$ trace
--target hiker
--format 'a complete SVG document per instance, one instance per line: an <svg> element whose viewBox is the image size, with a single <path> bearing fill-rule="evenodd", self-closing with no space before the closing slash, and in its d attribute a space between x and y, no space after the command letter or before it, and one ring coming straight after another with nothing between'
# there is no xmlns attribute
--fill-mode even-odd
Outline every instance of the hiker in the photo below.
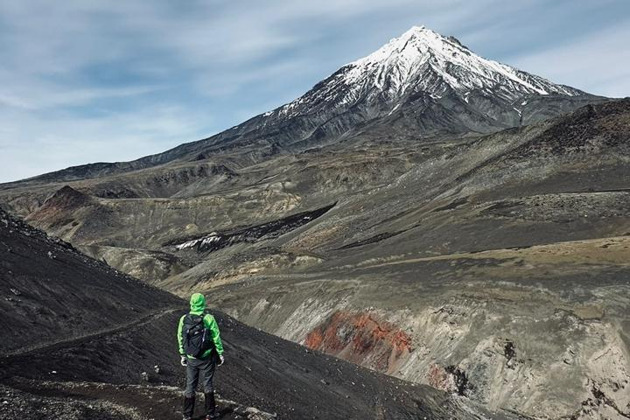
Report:
<svg viewBox="0 0 630 420"><path fill-rule="evenodd" d="M213 377L216 365L220 366L224 363L223 347L217 322L211 314L205 313L206 305L205 297L200 293L194 293L190 299L190 312L182 316L179 321L177 337L179 346L179 353L181 357L181 365L186 367L187 377L186 388L184 397L183 420L189 420L193 417L196 390L200 375L202 377L205 400L206 419L217 419L216 406L213 385Z"/></svg>

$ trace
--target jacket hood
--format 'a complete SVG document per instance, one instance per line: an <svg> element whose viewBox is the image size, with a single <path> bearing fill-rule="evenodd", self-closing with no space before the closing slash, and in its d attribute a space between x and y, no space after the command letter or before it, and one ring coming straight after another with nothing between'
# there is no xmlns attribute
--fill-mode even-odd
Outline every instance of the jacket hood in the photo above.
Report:
<svg viewBox="0 0 630 420"><path fill-rule="evenodd" d="M191 296L190 301L190 312L194 314L199 314L203 313L206 307L206 300L203 294L199 293L195 293Z"/></svg>

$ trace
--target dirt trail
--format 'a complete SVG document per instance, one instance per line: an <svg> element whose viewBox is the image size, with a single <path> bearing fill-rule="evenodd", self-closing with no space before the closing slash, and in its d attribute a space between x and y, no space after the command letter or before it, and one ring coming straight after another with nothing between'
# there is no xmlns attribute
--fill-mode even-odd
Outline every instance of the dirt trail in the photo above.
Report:
<svg viewBox="0 0 630 420"><path fill-rule="evenodd" d="M66 339L53 342L43 343L30 347L7 353L0 355L0 364L10 361L14 357L20 357L48 350L55 350L72 345L78 345L84 342L104 337L113 334L119 333L130 329L134 327L138 327L177 311L181 311L181 307L171 308L162 309L158 311L152 312L130 322L107 329L100 330L94 333L78 336L74 336Z"/></svg>
<svg viewBox="0 0 630 420"><path fill-rule="evenodd" d="M89 412L97 418L117 418L165 420L173 418L173 413L181 402L181 388L172 386L140 385L126 385L79 381L52 381L32 379L11 376L3 379L4 385L9 387L5 389L5 399L12 408L23 406L19 414L20 418L34 418L35 414L26 409L29 400L50 415L57 415L61 418L67 418ZM178 311L182 311L181 307L163 309L149 313L133 321L111 328L100 330L94 333L42 344L18 351L5 354L0 357L0 367L9 365L13 361L32 355L38 355L65 348L79 347L83 344L92 341L97 341L112 335L125 332L149 324ZM237 419L266 420L275 418L275 414L269 414L252 407L244 406L230 400L218 399L221 417L226 420ZM203 394L200 393L199 410L203 403Z"/></svg>
<svg viewBox="0 0 630 420"><path fill-rule="evenodd" d="M466 259L500 259L519 258L541 262L559 263L564 262L589 263L608 263L622 265L629 265L630 247L630 237L622 236L586 240L558 242L528 247L492 249L483 251L441 255L380 262L368 260L355 267L362 270L390 266L432 261Z"/></svg>

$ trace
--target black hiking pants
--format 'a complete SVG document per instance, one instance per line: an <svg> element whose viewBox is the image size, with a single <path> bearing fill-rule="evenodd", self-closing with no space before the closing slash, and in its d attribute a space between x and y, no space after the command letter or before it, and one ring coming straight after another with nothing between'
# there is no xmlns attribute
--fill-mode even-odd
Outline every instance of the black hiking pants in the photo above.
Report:
<svg viewBox="0 0 630 420"><path fill-rule="evenodd" d="M210 394L214 392L213 383L213 379L216 363L215 358L211 356L207 359L188 359L187 370L187 380L185 393L185 397L190 398L194 397L199 380L201 375L203 389L205 394Z"/></svg>

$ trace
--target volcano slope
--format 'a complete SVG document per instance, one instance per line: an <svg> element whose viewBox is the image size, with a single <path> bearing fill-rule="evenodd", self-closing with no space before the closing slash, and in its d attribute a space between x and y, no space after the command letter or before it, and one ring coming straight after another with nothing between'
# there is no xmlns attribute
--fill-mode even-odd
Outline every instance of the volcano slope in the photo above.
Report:
<svg viewBox="0 0 630 420"><path fill-rule="evenodd" d="M248 169L252 184L225 194L201 198L215 200L211 209L217 229L177 228L206 220L181 203L196 201L155 200L156 209L145 213L135 199L104 199L64 187L33 213L50 222L51 230L65 228L68 214L77 216L81 233L86 225L111 228L114 218L137 219L128 230L141 232L143 223L169 231L160 250L193 267L157 283L184 296L196 289L210 290L215 304L236 318L271 333L395 376L441 388L495 408L502 407L534 416L619 419L628 415L629 280L628 159L630 100L588 106L564 117L475 139L438 142L413 152L399 144L374 147L362 143L355 148L336 146L291 157L281 157ZM272 209L285 206L288 188L296 206L276 213ZM235 203L249 196L255 203L248 212ZM11 189L17 203L24 202L24 190ZM113 217L78 217L89 212ZM169 209L167 213L156 210L160 204ZM117 236L129 234L116 227Z"/></svg>
<svg viewBox="0 0 630 420"><path fill-rule="evenodd" d="M207 261L181 275L163 282L163 286L186 294L192 285L211 287L219 306L240 320L280 336L398 377L459 393L486 405L556 418L628 418L630 412L630 103L629 99L587 107L548 122L495 134L453 146L417 165L389 185L342 198L333 209L310 224L273 240L243 248L227 248L215 251ZM271 249L294 255L309 254L319 262L283 270L267 257Z"/></svg>
<svg viewBox="0 0 630 420"><path fill-rule="evenodd" d="M133 279L81 254L68 245L53 239L0 211L1 294L0 313L2 321L0 371L3 419L87 419L177 419L183 375L175 349L174 329L179 317L186 307L185 301ZM228 362L218 370L216 380L223 419L319 418L518 418L508 413L492 414L472 404L426 386L415 386L312 351L246 326L217 311L216 316L222 331Z"/></svg>
<svg viewBox="0 0 630 420"><path fill-rule="evenodd" d="M191 186L203 180L205 184L223 183L237 177L239 167L262 161L279 154L295 153L336 143L366 132L386 131L389 138L411 140L466 136L493 132L503 129L537 122L604 99L571 87L553 83L543 78L479 56L453 37L445 37L425 27L413 27L399 37L392 39L372 54L345 65L296 100L258 116L209 138L181 145L168 151L129 162L92 164L73 167L20 182L22 186L100 178L109 181L102 184L97 195L105 197L168 197L179 194L184 184ZM138 182L117 186L113 176L133 172ZM143 170L173 163L159 174ZM189 165L204 161L206 165Z"/></svg>
<svg viewBox="0 0 630 420"><path fill-rule="evenodd" d="M180 252L173 246L201 238L219 237L236 246L269 239L259 227L270 222L284 224L287 217L328 207L348 195L372 191L388 185L413 168L457 151L480 135L542 121L588 104L607 100L478 56L453 37L444 37L424 27L414 27L370 55L346 65L294 101L209 138L182 145L171 150L131 162L84 165L0 186L0 198L7 209L52 234L72 243L86 253L149 282L175 277L207 259L194 253ZM270 255L271 264L281 267L307 266L318 261L310 254L281 253ZM250 267L239 266L236 276Z"/></svg>

